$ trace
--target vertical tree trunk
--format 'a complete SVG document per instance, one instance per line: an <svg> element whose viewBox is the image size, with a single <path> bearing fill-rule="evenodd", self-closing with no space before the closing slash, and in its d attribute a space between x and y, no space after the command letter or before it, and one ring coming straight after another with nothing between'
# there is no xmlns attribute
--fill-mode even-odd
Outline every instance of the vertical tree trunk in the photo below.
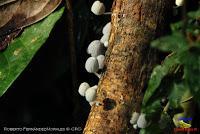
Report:
<svg viewBox="0 0 200 134"><path fill-rule="evenodd" d="M140 111L140 107L144 91L147 85L148 79L152 70L152 69L157 62L158 57L155 51L151 49L149 45L151 40L158 36L162 35L166 25L166 16L172 9L173 4L173 0L114 0L112 12L112 31L109 42L109 47L106 53L106 66L105 71L99 83L96 100L101 104L98 106L96 105L92 106L90 114L86 125L84 131L85 134L105 134L109 133L118 134L122 133L123 134L127 133L131 128L129 122L132 111ZM134 131L130 132L134 134Z"/></svg>

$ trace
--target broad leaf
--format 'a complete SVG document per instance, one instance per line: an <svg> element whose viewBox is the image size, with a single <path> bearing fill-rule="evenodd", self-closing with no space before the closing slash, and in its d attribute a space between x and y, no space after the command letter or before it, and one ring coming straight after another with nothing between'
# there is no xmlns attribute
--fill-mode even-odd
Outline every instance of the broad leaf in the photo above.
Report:
<svg viewBox="0 0 200 134"><path fill-rule="evenodd" d="M0 6L10 3L15 1L17 0L0 0Z"/></svg>
<svg viewBox="0 0 200 134"><path fill-rule="evenodd" d="M161 113L162 107L159 99L149 104L144 108L143 106L142 110L143 111L141 112L146 114L146 118L149 122L151 119L152 118L154 118L152 117L157 116L157 114Z"/></svg>
<svg viewBox="0 0 200 134"><path fill-rule="evenodd" d="M185 100L190 96L191 96L189 90L185 84L184 83L180 83L178 84L174 83L172 87L173 88L168 90L171 90L169 94L169 98L170 106L172 106L174 108L179 108L182 101Z"/></svg>
<svg viewBox="0 0 200 134"><path fill-rule="evenodd" d="M20 0L14 2L13 3L4 5L5 6L0 7L0 18L4 18L2 19L0 19L0 27L4 26L7 22L8 24L8 21L12 19L13 16L16 12L20 4Z"/></svg>
<svg viewBox="0 0 200 134"><path fill-rule="evenodd" d="M64 8L63 8L53 13L47 17L47 18L42 21L31 26L24 30L24 31L21 36L15 39L5 51L0 53L0 96L2 96L9 87L20 74L25 68L31 60L37 51L42 45L45 42L49 35L56 22L61 16L64 10Z"/></svg>
<svg viewBox="0 0 200 134"><path fill-rule="evenodd" d="M171 55L173 56L166 57L166 58L163 63L162 65L159 65L154 68L149 81L148 86L143 99L143 105L147 105L146 104L151 97L152 97L156 90L159 86L163 78L173 70L175 66L176 67L179 63L179 59L178 61L177 56L176 54Z"/></svg>

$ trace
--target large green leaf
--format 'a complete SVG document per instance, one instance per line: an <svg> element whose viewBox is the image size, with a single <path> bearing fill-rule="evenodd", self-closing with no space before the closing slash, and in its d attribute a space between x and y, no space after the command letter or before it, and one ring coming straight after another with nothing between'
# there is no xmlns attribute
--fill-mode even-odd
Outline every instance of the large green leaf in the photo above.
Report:
<svg viewBox="0 0 200 134"><path fill-rule="evenodd" d="M61 8L61 9L53 13L46 18L42 21L33 25L32 26L25 29L21 36L15 39L5 51L0 53L0 96L2 96L10 86L16 79L29 63L35 54L38 50L45 42L49 36L50 33L52 29L57 21L62 15L64 8Z"/></svg>
<svg viewBox="0 0 200 134"><path fill-rule="evenodd" d="M143 114L144 112L146 114L146 118L149 122L151 119L152 118L155 116L157 116L158 113L161 113L162 109L162 107L160 103L160 102L159 98L158 100L152 102L141 109Z"/></svg>
<svg viewBox="0 0 200 134"><path fill-rule="evenodd" d="M174 108L179 108L181 103L181 101L185 100L189 97L191 96L189 90L186 85L182 82L183 83L177 83L179 84L175 83L173 84L172 89L168 89L170 90L169 96L168 99L169 97L170 106L172 106Z"/></svg>
<svg viewBox="0 0 200 134"><path fill-rule="evenodd" d="M156 91L161 83L162 79L168 74L172 71L173 73L173 70L177 67L179 63L179 59L178 59L176 54L171 55L173 56L166 57L166 59L164 60L162 65L159 65L154 68L149 81L148 84L148 86L143 99L143 106L147 105L146 104Z"/></svg>

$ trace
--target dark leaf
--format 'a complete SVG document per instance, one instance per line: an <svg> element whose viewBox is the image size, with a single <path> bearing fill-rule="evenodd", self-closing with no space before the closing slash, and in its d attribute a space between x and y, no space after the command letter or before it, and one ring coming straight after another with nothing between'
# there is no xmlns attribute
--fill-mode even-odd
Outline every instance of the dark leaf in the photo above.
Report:
<svg viewBox="0 0 200 134"><path fill-rule="evenodd" d="M15 1L17 0L0 0L0 6L10 3Z"/></svg>
<svg viewBox="0 0 200 134"><path fill-rule="evenodd" d="M18 0L18 1L13 2L10 4L5 5L0 7L0 18L2 18L4 19L0 19L0 29L2 27L10 21L15 13L16 13L21 1L22 0Z"/></svg>
<svg viewBox="0 0 200 134"><path fill-rule="evenodd" d="M178 84L174 83L172 87L173 88L168 90L170 90L169 97L170 106L172 106L174 108L179 108L181 103L181 101L185 100L185 98L186 100L189 94L191 97L189 90L185 84L181 83Z"/></svg>
<svg viewBox="0 0 200 134"><path fill-rule="evenodd" d="M171 73L172 70L177 67L179 63L179 59L178 59L176 54L171 55L173 56L165 57L167 58L163 61L162 65L159 65L154 68L149 81L148 84L148 86L143 99L143 105L147 105L146 104L153 95L154 94L156 90L159 86L162 80L167 74Z"/></svg>

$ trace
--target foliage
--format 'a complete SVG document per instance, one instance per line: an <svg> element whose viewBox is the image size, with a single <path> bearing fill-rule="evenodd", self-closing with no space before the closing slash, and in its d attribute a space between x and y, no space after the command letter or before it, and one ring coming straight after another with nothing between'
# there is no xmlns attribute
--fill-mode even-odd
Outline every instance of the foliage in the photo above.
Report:
<svg viewBox="0 0 200 134"><path fill-rule="evenodd" d="M50 15L45 19L44 20L29 27L25 29L21 36L15 39L5 51L0 53L0 84L0 96L2 96L10 86L22 72L30 62L33 57L39 49L45 42L49 36L50 33L55 24L62 15L64 8L59 9L61 10L55 12Z"/></svg>
<svg viewBox="0 0 200 134"><path fill-rule="evenodd" d="M147 113L147 119L156 121L157 123L161 121L170 124L157 128L156 130L162 130L163 133L166 130L173 130L174 123L170 123L173 117L178 113L184 113L184 117L185 116L189 117L193 115L188 110L192 106L183 104L188 101L194 100L194 102L200 104L200 42L200 27L199 23L200 15L200 10L188 13L188 17L187 24L183 24L183 21L172 24L171 27L172 32L170 35L157 39L151 43L151 46L164 52L170 53L164 60L161 65L157 65L154 69L149 80L148 87L145 93L142 105L142 112ZM155 125L152 124L148 127L140 131L141 134L151 134L155 133L155 129ZM161 104L161 99L166 96L169 102L163 106ZM162 118L167 117L169 118ZM185 31L182 30L185 29Z"/></svg>

